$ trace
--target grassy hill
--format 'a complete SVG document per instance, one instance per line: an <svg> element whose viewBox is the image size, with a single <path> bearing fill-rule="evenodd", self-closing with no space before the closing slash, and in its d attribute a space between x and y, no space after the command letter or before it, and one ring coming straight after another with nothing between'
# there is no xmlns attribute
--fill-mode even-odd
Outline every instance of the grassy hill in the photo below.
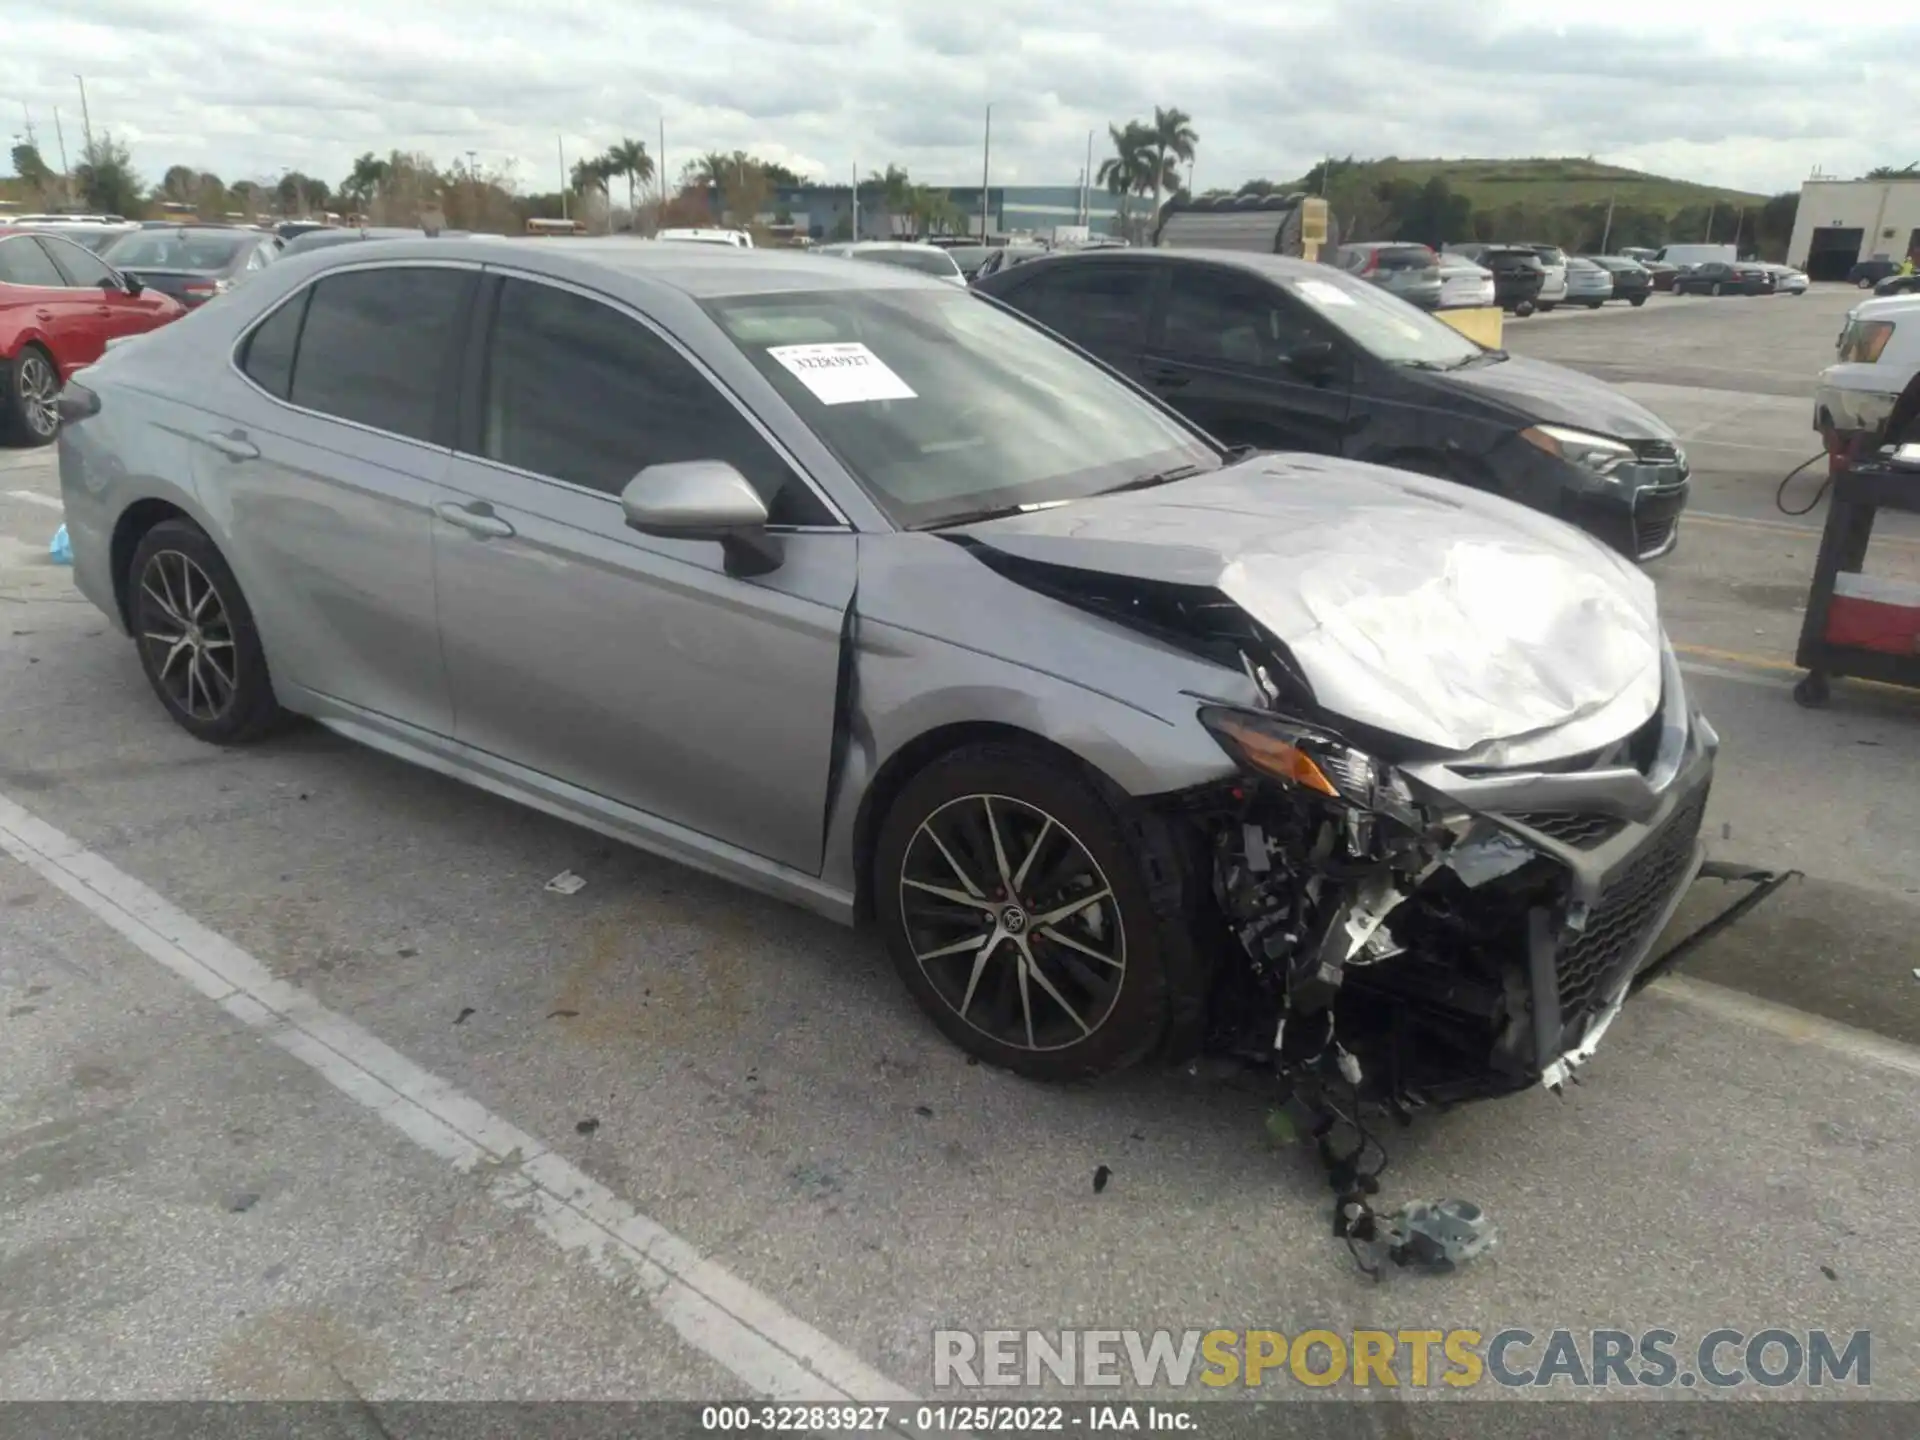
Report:
<svg viewBox="0 0 1920 1440"><path fill-rule="evenodd" d="M1695 183L1573 157L1516 159L1403 159L1392 157L1363 163L1361 167L1372 180L1389 181L1402 178L1422 184L1435 175L1442 177L1454 192L1468 197L1476 210L1497 211L1511 204L1552 209L1582 204L1605 204L1611 194L1619 206L1639 206L1672 212L1691 205L1760 206L1767 196Z"/></svg>

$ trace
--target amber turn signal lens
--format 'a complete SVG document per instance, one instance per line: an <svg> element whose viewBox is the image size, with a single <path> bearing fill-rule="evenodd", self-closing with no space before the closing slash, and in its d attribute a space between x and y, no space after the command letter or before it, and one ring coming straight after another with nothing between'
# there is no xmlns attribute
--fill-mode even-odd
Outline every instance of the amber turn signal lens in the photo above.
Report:
<svg viewBox="0 0 1920 1440"><path fill-rule="evenodd" d="M1247 763L1255 769L1273 777L1299 785L1337 799L1340 793L1311 758L1295 745L1258 727L1222 715L1214 721L1215 732L1231 740Z"/></svg>

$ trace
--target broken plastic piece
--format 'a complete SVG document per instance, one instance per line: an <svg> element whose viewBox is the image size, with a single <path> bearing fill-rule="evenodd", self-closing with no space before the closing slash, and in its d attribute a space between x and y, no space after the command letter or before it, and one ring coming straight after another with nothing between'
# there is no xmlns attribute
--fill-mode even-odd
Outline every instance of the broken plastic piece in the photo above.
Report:
<svg viewBox="0 0 1920 1440"><path fill-rule="evenodd" d="M72 565L73 555L67 526L63 523L54 534L49 546L49 553L52 560L56 565Z"/></svg>
<svg viewBox="0 0 1920 1440"><path fill-rule="evenodd" d="M573 895L586 886L586 879L569 870L561 872L548 881L544 887L545 890L564 895Z"/></svg>
<svg viewBox="0 0 1920 1440"><path fill-rule="evenodd" d="M1511 835L1496 831L1481 838L1475 838L1453 848L1448 854L1445 862L1467 888L1472 889L1520 869L1532 859L1536 852Z"/></svg>
<svg viewBox="0 0 1920 1440"><path fill-rule="evenodd" d="M1497 1243L1497 1231L1480 1206L1461 1200L1444 1200L1430 1203L1414 1203L1403 1207L1389 1222L1390 1240L1389 1257L1402 1267L1419 1268L1434 1273L1446 1273L1490 1251Z"/></svg>

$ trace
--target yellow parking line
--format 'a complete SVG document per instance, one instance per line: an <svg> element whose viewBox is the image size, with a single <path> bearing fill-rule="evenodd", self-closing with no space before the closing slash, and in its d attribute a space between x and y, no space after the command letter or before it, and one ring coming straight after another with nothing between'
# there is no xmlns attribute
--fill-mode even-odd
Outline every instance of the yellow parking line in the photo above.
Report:
<svg viewBox="0 0 1920 1440"><path fill-rule="evenodd" d="M1684 523L1722 526L1763 530L1768 532L1803 536L1817 543L1822 534L1822 528L1756 517L1746 517L1689 510L1684 513ZM1876 535L1870 543L1874 547L1885 545L1907 548L1920 549L1920 539L1903 536Z"/></svg>
<svg viewBox="0 0 1920 1440"><path fill-rule="evenodd" d="M1746 668L1797 676L1805 673L1802 667L1788 661L1741 652L1675 642L1673 648L1677 654L1693 658L1741 666ZM1916 693L1913 688L1866 679L1847 678L1846 684L1899 694L1912 699Z"/></svg>

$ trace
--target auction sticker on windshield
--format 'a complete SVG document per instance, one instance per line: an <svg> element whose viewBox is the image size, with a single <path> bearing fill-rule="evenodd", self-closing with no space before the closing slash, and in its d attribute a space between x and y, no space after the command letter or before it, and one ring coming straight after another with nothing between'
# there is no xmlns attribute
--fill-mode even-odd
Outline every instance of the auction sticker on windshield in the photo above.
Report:
<svg viewBox="0 0 1920 1440"><path fill-rule="evenodd" d="M829 405L886 400L918 398L913 390L861 342L786 345L768 348L767 354L795 376L822 404Z"/></svg>
<svg viewBox="0 0 1920 1440"><path fill-rule="evenodd" d="M1311 279L1299 282L1297 289L1303 296L1316 304L1347 305L1354 305L1354 300L1337 286L1324 281Z"/></svg>

